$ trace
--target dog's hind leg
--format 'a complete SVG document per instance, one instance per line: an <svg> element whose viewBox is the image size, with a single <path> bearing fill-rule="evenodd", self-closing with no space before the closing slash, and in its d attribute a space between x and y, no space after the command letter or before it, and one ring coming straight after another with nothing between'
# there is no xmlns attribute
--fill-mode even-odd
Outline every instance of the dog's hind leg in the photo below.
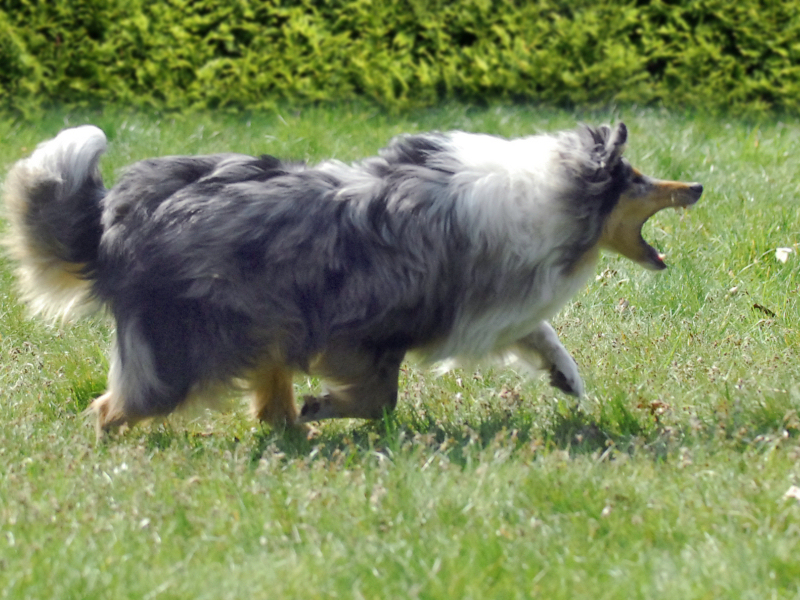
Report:
<svg viewBox="0 0 800 600"><path fill-rule="evenodd" d="M111 366L108 377L108 387L105 393L95 399L90 405L86 412L96 415L96 434L98 441L107 433L118 430L121 426L131 427L147 416L132 410L125 398L121 362L118 351L115 344L111 360Z"/></svg>
<svg viewBox="0 0 800 600"><path fill-rule="evenodd" d="M94 414L96 418L96 436L98 441L103 438L106 433L113 431L123 426L132 426L141 419L139 417L127 414L125 410L124 401L115 391L108 390L92 402L87 411Z"/></svg>
<svg viewBox="0 0 800 600"><path fill-rule="evenodd" d="M405 354L405 349L390 349L346 348L338 347L327 350L314 365L313 371L321 376L326 382L326 392L320 397L306 397L298 422L306 422L334 418L356 418L375 419L383 417L385 413L394 410L397 400L399 368Z"/></svg>
<svg viewBox="0 0 800 600"><path fill-rule="evenodd" d="M92 402L88 410L96 415L98 437L123 426L131 426L140 421L151 417L168 415L185 401L189 392L197 381L187 357L185 346L180 346L185 339L179 332L159 329L153 325L153 319L146 314L133 313L117 319L117 331L111 357L107 391Z"/></svg>
<svg viewBox="0 0 800 600"><path fill-rule="evenodd" d="M250 384L253 392L251 404L251 411L258 420L276 427L294 426L298 415L294 395L292 381L292 371L282 366L267 363L258 367L249 377Z"/></svg>
<svg viewBox="0 0 800 600"><path fill-rule="evenodd" d="M580 397L584 394L584 386L578 371L577 363L561 343L553 327L549 323L542 321L536 330L517 341L512 350L520 359L537 369L544 369L549 372L551 385L569 394Z"/></svg>

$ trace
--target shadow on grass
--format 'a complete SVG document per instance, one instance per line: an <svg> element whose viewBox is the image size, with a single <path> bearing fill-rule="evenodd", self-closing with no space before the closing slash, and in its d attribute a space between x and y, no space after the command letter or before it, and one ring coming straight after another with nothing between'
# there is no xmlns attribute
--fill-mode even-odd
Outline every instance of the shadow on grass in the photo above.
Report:
<svg viewBox="0 0 800 600"><path fill-rule="evenodd" d="M474 419L452 420L439 419L424 409L386 414L382 420L366 422L346 430L322 427L318 436L309 439L295 430L275 431L266 429L257 435L250 454L252 464L256 466L265 452L278 453L288 459L307 457L311 455L330 458L346 453L353 459L378 452L390 456L417 448L444 453L453 464L465 465L479 453L496 449L527 455L540 451L562 450L574 455L602 453L609 449L628 452L658 440L659 434L645 416L634 414L619 397L605 404L597 416L575 409L556 407L541 421L529 411L509 411L500 407Z"/></svg>
<svg viewBox="0 0 800 600"><path fill-rule="evenodd" d="M679 455L682 446L723 444L739 451L768 446L778 440L800 437L800 391L767 394L740 402L722 400L713 413L700 418L688 414L672 414L665 404L637 405L623 393L579 408L568 402L545 402L533 405L495 404L485 403L482 409L464 414L449 414L438 405L401 406L398 411L376 421L335 421L319 424L317 434L310 439L294 429L276 430L266 426L255 430L247 426L234 436L225 425L221 431L190 431L172 427L167 423L150 428L141 439L145 448L152 451L166 450L176 444L190 447L193 454L200 455L210 451L229 450L243 454L254 469L265 456L287 461L327 459L344 467L361 463L378 454L389 458L416 453L444 456L455 465L468 466L499 453L528 461L538 453L565 452L572 456L612 457L624 453L640 453L660 461Z"/></svg>

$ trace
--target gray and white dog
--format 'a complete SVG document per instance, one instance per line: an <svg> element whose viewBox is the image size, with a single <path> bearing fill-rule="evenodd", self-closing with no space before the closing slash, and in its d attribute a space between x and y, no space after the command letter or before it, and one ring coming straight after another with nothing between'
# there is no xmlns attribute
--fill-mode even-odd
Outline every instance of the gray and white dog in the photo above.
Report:
<svg viewBox="0 0 800 600"><path fill-rule="evenodd" d="M642 223L661 208L689 206L700 198L702 185L651 179L631 167L622 155L628 132L622 123L613 127L580 127L574 131L512 139L460 132L408 135L395 138L378 156L350 165L331 160L312 166L238 154L155 158L133 164L111 190L104 187L97 166L106 144L104 133L93 125L67 129L12 167L5 184L6 217L11 221L7 244L16 262L22 296L34 312L64 319L86 309L105 307L117 323L107 391L93 402L99 432L169 412L194 399L216 395L222 388L244 382L253 394L252 408L257 418L278 426L338 417L377 418L396 405L399 366L408 350L430 361L476 359L489 355L513 355L550 373L552 385L577 396L584 390L576 365L547 321L582 286L593 271L601 248L613 250L651 269L665 268L662 258L641 236ZM291 380L296 372L314 373L326 382L322 395L307 398L298 415Z"/></svg>

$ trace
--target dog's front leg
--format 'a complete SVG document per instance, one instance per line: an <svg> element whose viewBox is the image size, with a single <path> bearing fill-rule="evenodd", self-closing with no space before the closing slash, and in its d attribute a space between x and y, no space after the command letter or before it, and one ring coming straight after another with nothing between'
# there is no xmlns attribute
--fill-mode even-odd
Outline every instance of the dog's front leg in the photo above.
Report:
<svg viewBox="0 0 800 600"><path fill-rule="evenodd" d="M561 343L556 332L550 324L544 321L539 324L536 330L517 341L514 350L520 359L534 367L546 369L550 374L550 384L567 393L580 398L584 392L584 386L578 371L578 365Z"/></svg>
<svg viewBox="0 0 800 600"><path fill-rule="evenodd" d="M355 418L378 419L394 409L397 401L399 368L405 353L404 349L390 348L381 350L372 348L339 346L327 349L319 358L315 365L315 373L326 381L326 393L318 397L312 396L306 397L297 422L302 423L334 418Z"/></svg>

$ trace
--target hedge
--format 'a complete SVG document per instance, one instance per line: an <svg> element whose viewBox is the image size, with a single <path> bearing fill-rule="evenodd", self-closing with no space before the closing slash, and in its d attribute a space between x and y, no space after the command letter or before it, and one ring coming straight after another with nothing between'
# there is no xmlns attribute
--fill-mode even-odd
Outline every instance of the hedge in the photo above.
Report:
<svg viewBox="0 0 800 600"><path fill-rule="evenodd" d="M72 0L68 1L0 0L0 109L26 115L53 105L91 106L113 103L162 109L210 108L263 109L284 101L305 102L368 98L390 108L426 105L449 99L477 102L516 100L566 105L619 102L701 107L747 112L770 110L797 112L800 87L800 12L793 3L764 0L615 1L611 0L229 0Z"/></svg>

